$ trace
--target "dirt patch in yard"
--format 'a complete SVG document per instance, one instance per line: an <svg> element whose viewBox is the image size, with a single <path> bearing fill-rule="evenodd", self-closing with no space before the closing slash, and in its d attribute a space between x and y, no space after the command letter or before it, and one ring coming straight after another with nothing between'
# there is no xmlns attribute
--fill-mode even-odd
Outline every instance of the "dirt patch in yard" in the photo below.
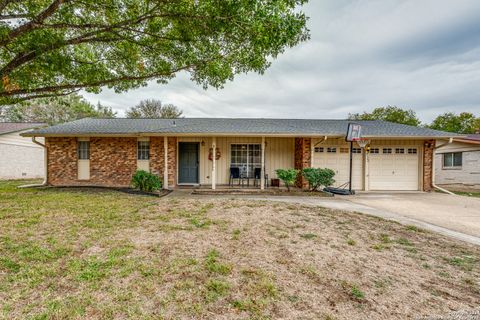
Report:
<svg viewBox="0 0 480 320"><path fill-rule="evenodd" d="M412 319L428 315L443 315L455 311L471 311L480 305L480 248L452 240L417 228L358 214L301 205L233 199L150 198L107 192L95 193L46 190L18 190L5 187L0 194L0 318L16 319L31 318L139 319L366 319Z"/></svg>
<svg viewBox="0 0 480 320"><path fill-rule="evenodd" d="M413 227L406 227L390 222L362 215L297 205L235 200L166 200L150 213L160 222L149 222L121 234L141 252L147 252L154 248L162 248L165 261L196 261L195 268L186 267L176 275L169 275L169 286L160 286L157 298L180 295L182 303L174 299L166 304L165 315L171 317L181 314L188 316L208 318L212 313L226 319L238 317L259 316L295 319L301 318L366 319L403 318L445 313L456 310L473 308L480 304L480 291L478 262L479 248L463 245ZM202 262L211 250L215 250L223 263L230 271L220 277L229 287L215 302L204 304L201 292L193 293L191 289L201 287L210 281L208 273L202 272ZM267 294L255 286L262 285L262 280L272 287ZM185 306L198 305L195 310L184 310ZM159 233L158 229L171 230L166 233ZM245 287L247 281L253 282ZM260 274L263 280L257 279Z"/></svg>

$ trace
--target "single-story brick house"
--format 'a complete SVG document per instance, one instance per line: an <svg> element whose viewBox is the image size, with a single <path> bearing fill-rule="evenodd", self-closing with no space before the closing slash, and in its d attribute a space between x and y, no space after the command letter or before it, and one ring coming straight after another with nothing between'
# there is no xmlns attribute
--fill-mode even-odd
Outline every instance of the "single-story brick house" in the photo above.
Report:
<svg viewBox="0 0 480 320"><path fill-rule="evenodd" d="M0 122L0 179L16 179L39 178L44 177L45 173L45 168L44 164L45 152L41 145L34 143L31 139L21 136L21 134L37 128L46 126L46 123L19 122ZM43 144L43 137L38 141Z"/></svg>
<svg viewBox="0 0 480 320"><path fill-rule="evenodd" d="M452 143L447 144L437 149L435 157L435 167L436 183L445 188L455 190L480 190L480 134L474 134L463 137L453 139Z"/></svg>
<svg viewBox="0 0 480 320"><path fill-rule="evenodd" d="M145 169L164 178L166 188L174 188L180 185L208 185L215 189L217 185L228 185L232 168L240 168L243 175L253 177L255 169L268 175L269 179L276 177L275 170L281 168L329 167L336 172L336 185L339 186L349 181L349 159L350 145L345 140L349 120L194 118L168 119L92 119L88 118L25 133L28 137L44 137L47 154L47 183L54 186L76 185L128 186L136 169ZM369 139L369 144L365 149L354 143L353 149L353 190L421 190L428 191L432 189L433 157L436 140L450 140L455 134L381 121L355 121L362 126L363 136ZM259 188L265 188L265 179L260 179ZM299 178L298 186L306 186L306 182Z"/></svg>

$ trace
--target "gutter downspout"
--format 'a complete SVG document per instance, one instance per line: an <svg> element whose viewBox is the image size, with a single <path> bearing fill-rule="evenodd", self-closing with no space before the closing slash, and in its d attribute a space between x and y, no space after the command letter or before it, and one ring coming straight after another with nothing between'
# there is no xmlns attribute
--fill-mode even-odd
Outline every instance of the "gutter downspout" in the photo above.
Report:
<svg viewBox="0 0 480 320"><path fill-rule="evenodd" d="M451 195L455 195L454 193L447 190L436 185L435 182L436 170L435 166L436 160L436 150L453 142L453 138L450 138L448 142L445 143L438 146L434 147L434 153L432 163L432 187L440 191Z"/></svg>
<svg viewBox="0 0 480 320"><path fill-rule="evenodd" d="M48 158L46 145L41 143L37 141L35 136L32 137L32 142L44 148L44 168L45 176L43 181L41 184L41 186L43 186L47 185L48 179L47 180L48 174L48 165L47 160Z"/></svg>

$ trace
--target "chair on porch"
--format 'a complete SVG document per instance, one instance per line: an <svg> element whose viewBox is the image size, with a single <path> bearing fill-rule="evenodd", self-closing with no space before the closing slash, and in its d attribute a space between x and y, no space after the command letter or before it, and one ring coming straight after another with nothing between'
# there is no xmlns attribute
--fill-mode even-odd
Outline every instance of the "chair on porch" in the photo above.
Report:
<svg viewBox="0 0 480 320"><path fill-rule="evenodd" d="M240 168L236 167L231 167L230 169L229 186L232 187L235 179L239 180L238 181L238 185L240 185L241 181Z"/></svg>
<svg viewBox="0 0 480 320"><path fill-rule="evenodd" d="M261 168L255 168L254 171L254 186L258 186L258 182L256 181L260 181L261 177ZM264 177L263 177L265 181L265 187L268 187L268 174L264 174Z"/></svg>

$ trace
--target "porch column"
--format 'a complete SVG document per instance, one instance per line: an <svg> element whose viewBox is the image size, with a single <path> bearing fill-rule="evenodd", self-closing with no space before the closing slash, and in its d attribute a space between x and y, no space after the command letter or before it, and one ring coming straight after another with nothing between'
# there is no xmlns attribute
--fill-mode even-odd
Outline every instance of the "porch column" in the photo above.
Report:
<svg viewBox="0 0 480 320"><path fill-rule="evenodd" d="M164 189L168 189L168 148L168 137L166 136L164 136L164 173L163 182L164 180L163 187Z"/></svg>
<svg viewBox="0 0 480 320"><path fill-rule="evenodd" d="M216 137L213 137L212 140L212 175L211 173L212 179L212 190L215 190L216 188Z"/></svg>
<svg viewBox="0 0 480 320"><path fill-rule="evenodd" d="M262 136L261 149L261 167L260 182L261 190L264 190L265 188L265 183L264 179L265 175L265 138L266 137Z"/></svg>

